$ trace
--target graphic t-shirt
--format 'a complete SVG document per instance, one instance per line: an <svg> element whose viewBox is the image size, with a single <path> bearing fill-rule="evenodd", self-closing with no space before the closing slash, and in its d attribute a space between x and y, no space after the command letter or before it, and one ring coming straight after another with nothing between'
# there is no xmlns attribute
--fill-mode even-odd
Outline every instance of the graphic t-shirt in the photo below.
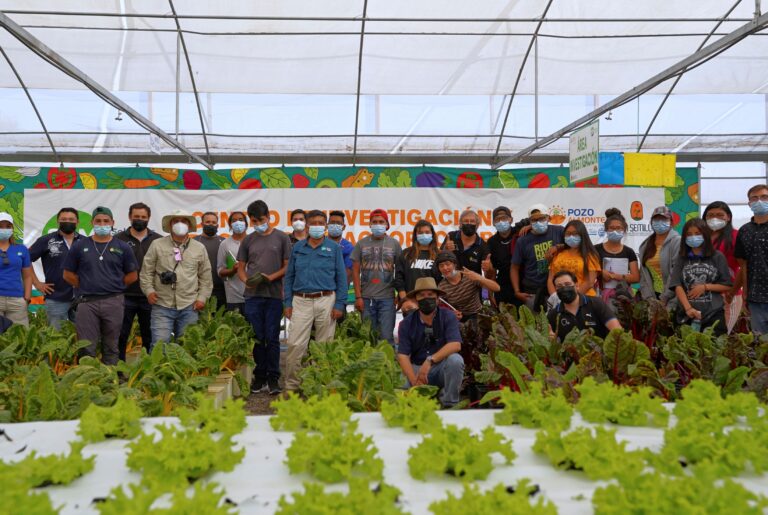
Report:
<svg viewBox="0 0 768 515"><path fill-rule="evenodd" d="M713 284L732 285L730 274L726 259L722 253L716 251L711 257L698 257L691 254L687 257L677 256L673 268L669 286L673 291L678 286L682 286L687 294L696 284ZM689 299L691 306L702 313L702 320L707 320L715 313L723 310L724 302L722 293L707 291L695 299Z"/></svg>
<svg viewBox="0 0 768 515"><path fill-rule="evenodd" d="M645 265L650 273L652 278L654 291L658 294L662 293L664 286L663 277L661 267L661 250L658 246L655 253L646 261Z"/></svg>
<svg viewBox="0 0 768 515"><path fill-rule="evenodd" d="M395 264L402 252L399 242L386 234L383 238L378 239L368 236L358 241L351 255L352 260L360 263L361 283L361 293L363 298L372 299L385 299L394 297Z"/></svg>
<svg viewBox="0 0 768 515"><path fill-rule="evenodd" d="M512 264L521 266L521 275L520 279L522 290L528 293L535 293L537 289L546 284L549 270L549 263L546 259L546 253L552 246L564 243L564 228L556 225L549 225L546 232L540 235L530 232L516 242L512 258Z"/></svg>
<svg viewBox="0 0 768 515"><path fill-rule="evenodd" d="M584 260L579 249L574 249L570 248L563 251L559 252L551 263L553 274L566 270L575 274L579 283L582 284L589 279L584 275ZM601 272L599 256L591 255L588 260L588 268L590 272ZM589 296L596 296L595 289L591 287L586 293Z"/></svg>
<svg viewBox="0 0 768 515"><path fill-rule="evenodd" d="M396 263L395 289L406 293L414 289L416 280L423 277L433 277L438 282L441 277L428 250L423 250L419 251L416 259L408 259L406 255L409 249L405 250Z"/></svg>
<svg viewBox="0 0 768 515"><path fill-rule="evenodd" d="M625 275L629 273L630 262L638 262L637 256L633 249L625 245L623 246L621 251L617 253L612 253L607 250L602 243L594 246L600 257L602 270L614 273L621 275ZM616 288L618 284L618 280L612 280L604 282L603 288Z"/></svg>

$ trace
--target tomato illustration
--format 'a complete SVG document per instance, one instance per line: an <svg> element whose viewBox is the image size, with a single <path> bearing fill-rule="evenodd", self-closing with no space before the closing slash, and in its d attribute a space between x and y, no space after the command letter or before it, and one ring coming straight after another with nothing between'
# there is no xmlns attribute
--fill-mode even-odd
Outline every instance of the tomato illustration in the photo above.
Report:
<svg viewBox="0 0 768 515"><path fill-rule="evenodd" d="M298 173L293 175L292 180L294 188L305 188L309 187L310 183L309 179L303 175Z"/></svg>
<svg viewBox="0 0 768 515"><path fill-rule="evenodd" d="M49 186L54 189L69 189L73 188L77 180L77 174L74 168L50 168L47 177Z"/></svg>
<svg viewBox="0 0 768 515"><path fill-rule="evenodd" d="M538 173L531 179L528 185L529 188L550 188L550 179L548 175L544 173Z"/></svg>
<svg viewBox="0 0 768 515"><path fill-rule="evenodd" d="M197 172L190 170L186 170L183 175L183 181L185 189L194 190L200 190L203 181L201 176Z"/></svg>
<svg viewBox="0 0 768 515"><path fill-rule="evenodd" d="M482 188L483 184L482 178L480 174L476 172L471 172L462 172L457 179L456 188Z"/></svg>

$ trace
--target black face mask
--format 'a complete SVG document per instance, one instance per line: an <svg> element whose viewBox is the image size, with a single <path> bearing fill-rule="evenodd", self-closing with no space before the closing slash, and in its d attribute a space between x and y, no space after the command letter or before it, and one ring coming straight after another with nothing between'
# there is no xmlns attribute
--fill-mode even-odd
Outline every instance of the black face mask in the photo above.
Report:
<svg viewBox="0 0 768 515"><path fill-rule="evenodd" d="M566 286L557 289L557 296L563 303L568 304L572 302L577 298L577 294L575 286Z"/></svg>
<svg viewBox="0 0 768 515"><path fill-rule="evenodd" d="M214 225L204 225L203 228L203 233L207 236L211 237L215 235L216 235L218 228Z"/></svg>
<svg viewBox="0 0 768 515"><path fill-rule="evenodd" d="M144 220L136 219L131 221L131 226L135 231L140 232L144 231L146 229L148 225L148 221Z"/></svg>
<svg viewBox="0 0 768 515"><path fill-rule="evenodd" d="M465 236L470 237L475 235L477 230L477 225L473 224L462 224L461 227L461 231Z"/></svg>
<svg viewBox="0 0 768 515"><path fill-rule="evenodd" d="M419 309L423 314L428 315L433 313L437 307L437 298L425 298L418 301L418 305Z"/></svg>
<svg viewBox="0 0 768 515"><path fill-rule="evenodd" d="M59 225L59 230L63 233L68 235L73 233L76 231L77 223L75 222L60 222Z"/></svg>

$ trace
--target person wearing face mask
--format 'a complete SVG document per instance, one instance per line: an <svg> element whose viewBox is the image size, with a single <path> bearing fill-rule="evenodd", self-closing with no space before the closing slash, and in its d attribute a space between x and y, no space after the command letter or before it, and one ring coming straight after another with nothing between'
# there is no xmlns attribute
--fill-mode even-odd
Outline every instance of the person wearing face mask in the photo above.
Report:
<svg viewBox="0 0 768 515"><path fill-rule="evenodd" d="M307 238L306 219L306 212L302 209L296 209L291 212L291 223L292 231L289 235L291 245L295 245L297 242L305 240Z"/></svg>
<svg viewBox="0 0 768 515"><path fill-rule="evenodd" d="M16 324L28 326L28 305L31 299L32 279L32 270L29 250L22 244L14 243L14 221L12 215L3 211L0 215L0 314L6 317Z"/></svg>
<svg viewBox="0 0 768 515"><path fill-rule="evenodd" d="M134 318L138 317L139 330L143 346L148 352L151 344L151 319L152 307L141 290L138 280L127 287L125 293L123 322L119 339L119 355L121 360L125 360L127 344L133 325ZM143 203L134 203L129 208L129 216L130 226L117 234L116 238L123 241L131 247L138 264L139 273L142 267L144 258L151 244L162 236L148 228L151 215L151 210L149 206Z"/></svg>
<svg viewBox="0 0 768 515"><path fill-rule="evenodd" d="M564 232L564 240L567 248L556 255L552 261L549 272L548 290L550 294L555 294L553 279L555 274L563 270L568 270L576 275L579 285L579 293L591 296L597 296L594 286L601 271L600 258L592 243L585 225L579 220L572 220L566 224Z"/></svg>
<svg viewBox="0 0 768 515"><path fill-rule="evenodd" d="M313 325L315 329L314 341L327 342L333 340L337 321L341 318L345 310L348 285L341 247L325 236L326 226L326 215L320 210L311 210L306 215L308 226L308 239L296 243L292 249L284 282L284 301L285 315L291 322L288 332L285 365L285 387L287 391L297 391L300 385L299 375L302 360L305 356L310 339Z"/></svg>
<svg viewBox="0 0 768 515"><path fill-rule="evenodd" d="M226 306L227 302L226 297L226 289L222 278L217 272L216 267L218 252L221 244L224 238L218 234L219 222L219 218L217 214L213 212L206 212L201 216L202 228L202 234L194 238L205 246L212 269L212 278L213 290L211 296L216 299L217 307ZM195 227L191 227L189 232L195 232Z"/></svg>
<svg viewBox="0 0 768 515"><path fill-rule="evenodd" d="M339 210L334 210L329 213L328 217L327 236L332 240L341 246L348 279L347 280L348 284L352 283L352 273L353 263L351 257L354 246L350 241L343 237L344 230L346 229L344 212Z"/></svg>
<svg viewBox="0 0 768 515"><path fill-rule="evenodd" d="M364 319L370 320L382 339L386 339L390 344L394 345L394 331L396 307L395 300L395 265L402 252L399 242L386 234L389 224L387 212L382 209L374 209L370 215L370 223L371 235L358 240L351 256L353 263L353 280L355 295L355 308L362 313Z"/></svg>
<svg viewBox="0 0 768 515"><path fill-rule="evenodd" d="M77 231L79 216L77 209L66 207L59 210L57 216L58 230L42 236L36 240L29 250L31 262L41 259L45 280L41 281L37 276L34 269L32 279L33 286L45 296L45 307L47 323L54 328L59 329L63 320L75 321L75 311L72 305L74 298L74 292L72 286L63 280L63 265L67 255L74 242L82 237Z"/></svg>
<svg viewBox="0 0 768 515"><path fill-rule="evenodd" d="M217 254L216 267L219 277L223 280L226 294L226 310L238 311L245 317L245 300L244 296L245 284L238 276L238 267L237 258L241 243L245 239L248 225L246 213L240 211L233 211L229 216L230 237L222 241Z"/></svg>
<svg viewBox="0 0 768 515"><path fill-rule="evenodd" d="M528 214L532 230L517 240L511 259L511 281L516 298L536 313L545 306L548 293L547 285L550 261L547 256L550 249L563 243L564 233L563 227L549 223L548 207L543 204L535 204L528 209Z"/></svg>
<svg viewBox="0 0 768 515"><path fill-rule="evenodd" d="M590 297L578 292L583 289L580 285L576 274L569 270L563 270L556 273L553 279L553 283L560 302L553 308L548 311L547 316L551 330L562 343L566 337L574 329L580 331L590 329L600 338L605 338L610 330L621 329L621 325L610 307L598 297Z"/></svg>
<svg viewBox="0 0 768 515"><path fill-rule="evenodd" d="M138 264L131 248L123 241L113 237L114 218L111 209L99 206L92 212L93 236L86 238L81 238L74 242L65 260L63 278L75 289L77 310L75 325L78 338L90 342L88 346L81 350L82 354L95 357L100 345L102 363L109 365L116 365L119 359L118 341L123 321L124 303L124 293L127 286L135 282L138 277Z"/></svg>
<svg viewBox="0 0 768 515"><path fill-rule="evenodd" d="M258 393L266 389L273 395L280 393L280 331L283 312L282 300L283 296L283 280L290 256L291 244L288 235L270 225L270 212L266 203L260 199L248 204L247 213L254 231L243 240L237 255L238 276L247 285L244 293L246 318L252 326L257 342L253 349L255 366L251 387L251 393Z"/></svg>
<svg viewBox="0 0 768 515"><path fill-rule="evenodd" d="M433 277L423 277L416 280L415 286L406 296L416 302L418 309L410 313L399 325L397 359L409 386L432 385L440 388L439 398L443 408L451 408L459 402L461 386L464 374L464 361L459 353L461 349L462 341L457 318L450 310L438 308L439 298L443 293L437 286Z"/></svg>
<svg viewBox="0 0 768 515"><path fill-rule="evenodd" d="M490 292L498 292L500 288L496 282L470 270L458 268L459 264L455 254L449 251L441 251L434 262L443 279L439 283L443 293L442 297L455 312L462 324L476 320L478 314L482 307L481 296L482 289L486 289Z"/></svg>
<svg viewBox="0 0 768 515"><path fill-rule="evenodd" d="M607 240L594 247L599 256L602 269L600 276L601 292L601 298L607 302L615 296L617 288L621 282L632 284L640 281L640 274L637 256L633 249L623 244L623 240L628 231L628 225L620 210L616 208L610 208L605 212L606 218L604 225Z"/></svg>
<svg viewBox="0 0 768 515"><path fill-rule="evenodd" d="M170 235L154 240L144 258L144 263L140 274L141 288L152 307L151 320L152 348L160 342L170 342L173 337L180 338L188 325L198 321L198 312L202 310L212 291L211 266L205 246L196 239L191 239L189 233L198 225L195 216L177 210L162 218L162 229Z"/></svg>
<svg viewBox="0 0 768 515"><path fill-rule="evenodd" d="M748 191L747 195L749 206L753 213L751 221L745 224L739 229L734 254L741 266L736 282L731 292L731 296L744 285L746 291L745 295L750 314L750 320L753 332L760 334L768 334L768 328L768 185L761 184L751 187Z"/></svg>
<svg viewBox="0 0 768 515"><path fill-rule="evenodd" d="M713 335L718 336L727 332L724 308L724 293L730 291L732 285L731 276L725 256L712 246L711 232L705 221L699 218L688 220L682 229L683 239L670 277L669 288L674 291L678 300L678 309L676 313L676 320L678 324L698 325L700 330L714 326Z"/></svg>
<svg viewBox="0 0 768 515"><path fill-rule="evenodd" d="M417 308L416 302L405 294L413 289L417 280L422 277L432 277L438 280L440 275L435 262L438 252L436 237L433 225L425 220L419 220L414 226L412 238L413 245L405 249L397 261L395 268L395 288L398 292L400 308L405 316Z"/></svg>
<svg viewBox="0 0 768 515"><path fill-rule="evenodd" d="M519 231L530 223L527 218L513 225L513 217L510 209L504 206L499 206L493 210L492 217L496 233L488 239L487 245L489 249L492 272L486 276L494 279L500 285L500 291L493 294L492 299L495 304L506 303L518 306L523 303L515 296L511 278L512 271L511 261L515 246L519 237Z"/></svg>
<svg viewBox="0 0 768 515"><path fill-rule="evenodd" d="M640 294L643 299L658 299L670 309L674 309L676 302L674 292L668 288L669 279L675 259L679 252L681 240L680 235L672 229L672 212L667 206L661 206L654 209L651 218L651 225L653 232L640 246L638 253L640 257Z"/></svg>
<svg viewBox="0 0 768 515"><path fill-rule="evenodd" d="M465 210L459 216L460 230L448 232L440 248L442 250L449 250L456 254L460 266L480 274L484 274L488 277L495 277L490 258L490 252L487 244L477 232L480 222L479 215L473 210Z"/></svg>
<svg viewBox="0 0 768 515"><path fill-rule="evenodd" d="M735 255L735 248L738 232L732 225L732 211L726 202L716 201L709 204L704 210L703 218L711 231L712 242L714 249L722 253L725 257L731 272L731 280L735 286L740 273L740 265ZM727 292L724 297L725 303L725 317L728 334L732 331L742 310L743 304L743 298L740 286L738 289Z"/></svg>

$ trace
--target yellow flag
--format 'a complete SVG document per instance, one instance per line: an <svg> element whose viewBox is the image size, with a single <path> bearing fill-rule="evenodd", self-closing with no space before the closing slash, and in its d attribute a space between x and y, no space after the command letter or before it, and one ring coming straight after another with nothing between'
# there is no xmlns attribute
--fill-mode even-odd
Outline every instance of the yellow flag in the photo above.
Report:
<svg viewBox="0 0 768 515"><path fill-rule="evenodd" d="M676 163L676 154L668 154L629 153L624 153L624 185L631 186L675 187Z"/></svg>

